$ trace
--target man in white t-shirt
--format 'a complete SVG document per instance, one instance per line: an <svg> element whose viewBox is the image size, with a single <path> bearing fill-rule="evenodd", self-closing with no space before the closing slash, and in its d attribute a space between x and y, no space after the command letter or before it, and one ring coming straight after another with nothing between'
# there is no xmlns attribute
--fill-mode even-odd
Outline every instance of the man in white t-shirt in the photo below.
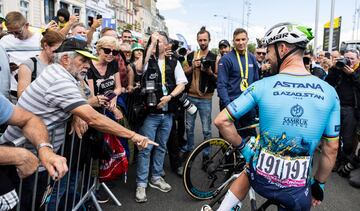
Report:
<svg viewBox="0 0 360 211"><path fill-rule="evenodd" d="M39 54L41 50L40 43L42 36L40 33L34 33L29 30L29 24L25 18L21 13L16 11L12 11L7 14L5 18L6 22L5 22L9 35L4 36L0 41L0 46L6 50L9 60L12 72L11 85L10 89L14 96L17 96L16 92L17 88L17 84L16 77L17 73L18 65L28 58L33 57Z"/></svg>

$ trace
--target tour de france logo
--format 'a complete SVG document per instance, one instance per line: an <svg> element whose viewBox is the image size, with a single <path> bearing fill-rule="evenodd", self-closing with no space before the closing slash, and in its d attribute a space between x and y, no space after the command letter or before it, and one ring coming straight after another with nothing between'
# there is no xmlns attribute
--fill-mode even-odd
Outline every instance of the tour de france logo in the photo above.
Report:
<svg viewBox="0 0 360 211"><path fill-rule="evenodd" d="M290 113L292 117L284 117L283 121L283 125L294 127L298 127L307 128L308 124L308 119L300 118L301 117L302 117L305 111L303 107L298 104L295 105L290 108Z"/></svg>
<svg viewBox="0 0 360 211"><path fill-rule="evenodd" d="M301 106L297 104L298 105L293 106L290 111L291 115L294 117L298 118L302 116L304 112L303 106L302 108Z"/></svg>

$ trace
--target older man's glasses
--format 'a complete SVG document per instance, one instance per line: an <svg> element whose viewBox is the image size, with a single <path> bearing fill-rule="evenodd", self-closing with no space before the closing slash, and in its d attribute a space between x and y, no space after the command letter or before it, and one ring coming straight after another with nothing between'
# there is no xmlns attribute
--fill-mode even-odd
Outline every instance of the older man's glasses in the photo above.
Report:
<svg viewBox="0 0 360 211"><path fill-rule="evenodd" d="M110 54L112 51L112 55L115 56L119 54L119 51L115 50L112 50L108 48L102 48L105 54Z"/></svg>
<svg viewBox="0 0 360 211"><path fill-rule="evenodd" d="M15 36L16 37L20 36L21 35L22 35L25 25L23 25L20 29L19 31L7 31L8 34L11 34Z"/></svg>

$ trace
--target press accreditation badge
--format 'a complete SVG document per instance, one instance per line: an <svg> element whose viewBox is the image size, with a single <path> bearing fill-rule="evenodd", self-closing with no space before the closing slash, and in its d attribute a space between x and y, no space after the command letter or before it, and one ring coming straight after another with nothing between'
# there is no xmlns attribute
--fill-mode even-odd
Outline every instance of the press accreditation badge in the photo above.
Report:
<svg viewBox="0 0 360 211"><path fill-rule="evenodd" d="M240 83L240 89L242 92L246 90L248 88L248 84L247 79L242 79Z"/></svg>
<svg viewBox="0 0 360 211"><path fill-rule="evenodd" d="M310 163L310 156L306 156L291 158L288 156L282 156L276 155L264 149L262 149L259 155L256 167L256 173L264 177L273 182L285 187L302 187L306 185L308 175L308 171Z"/></svg>

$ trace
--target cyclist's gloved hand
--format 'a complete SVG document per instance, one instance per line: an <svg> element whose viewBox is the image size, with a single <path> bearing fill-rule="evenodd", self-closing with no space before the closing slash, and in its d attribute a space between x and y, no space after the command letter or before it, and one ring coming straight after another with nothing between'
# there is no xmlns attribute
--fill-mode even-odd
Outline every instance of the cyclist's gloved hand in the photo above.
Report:
<svg viewBox="0 0 360 211"><path fill-rule="evenodd" d="M317 180L313 178L311 178L311 190L313 198L317 200L322 201L324 198L324 189L325 183L322 183Z"/></svg>
<svg viewBox="0 0 360 211"><path fill-rule="evenodd" d="M250 163L250 161L253 156L255 152L253 150L250 145L250 143L247 143L250 138L250 137L243 139L241 144L238 146L236 147L238 148L245 159L246 163Z"/></svg>
<svg viewBox="0 0 360 211"><path fill-rule="evenodd" d="M250 163L252 156L253 158L254 152L251 147L247 144L246 143L244 147L241 151L241 153L244 157L246 161L246 163Z"/></svg>

